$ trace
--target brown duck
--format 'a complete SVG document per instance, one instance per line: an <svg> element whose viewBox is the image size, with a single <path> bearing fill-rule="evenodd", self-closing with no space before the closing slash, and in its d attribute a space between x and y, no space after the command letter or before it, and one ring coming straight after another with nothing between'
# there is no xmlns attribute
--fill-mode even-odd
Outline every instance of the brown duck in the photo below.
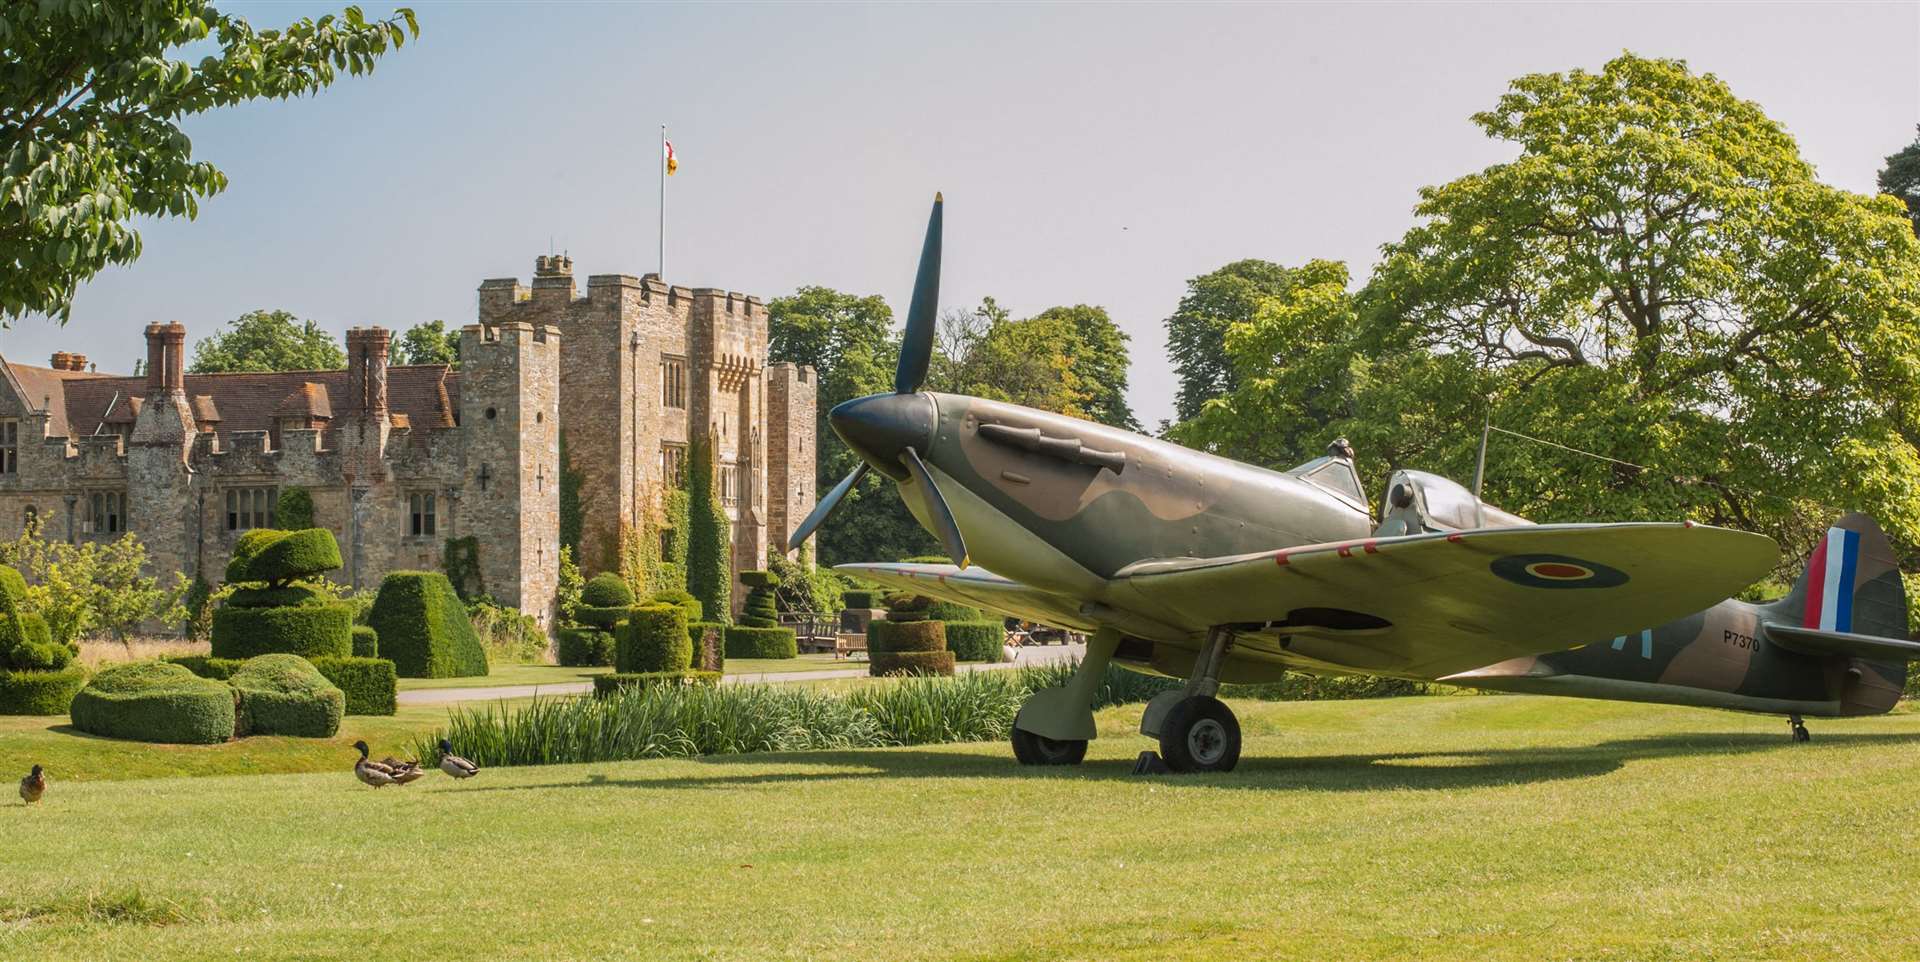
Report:
<svg viewBox="0 0 1920 962"><path fill-rule="evenodd" d="M24 803L31 805L38 802L43 796L47 786L47 779L40 764L35 764L28 775L19 781L19 793Z"/></svg>
<svg viewBox="0 0 1920 962"><path fill-rule="evenodd" d="M399 761L391 757L378 762L369 758L369 746L362 740L354 743L353 747L358 750L360 757L354 766L354 773L363 783L376 788L392 784L404 785L422 776L424 772L417 763Z"/></svg>

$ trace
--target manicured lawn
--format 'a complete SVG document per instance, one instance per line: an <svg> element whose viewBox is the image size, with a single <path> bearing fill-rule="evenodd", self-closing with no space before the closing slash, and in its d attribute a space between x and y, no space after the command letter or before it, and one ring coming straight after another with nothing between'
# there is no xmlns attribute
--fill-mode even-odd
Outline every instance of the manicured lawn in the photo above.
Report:
<svg viewBox="0 0 1920 962"><path fill-rule="evenodd" d="M549 665L494 664L488 676L447 678L400 678L397 690L404 691L438 689L563 684L587 682L595 675L611 672L611 667L565 667Z"/></svg>
<svg viewBox="0 0 1920 962"><path fill-rule="evenodd" d="M1920 957L1920 835L1920 715L1811 723L1815 742L1795 746L1777 719L1682 709L1516 697L1446 697L1365 702L1236 704L1250 740L1239 772L1214 777L1130 777L1139 706L1107 710L1087 766L1022 770L1000 744L492 770L462 785L436 774L407 789L367 790L347 773L82 783L58 781L42 806L0 805L8 880L0 890L0 941L11 958L588 959L1469 959L1473 960L1896 959Z"/></svg>
<svg viewBox="0 0 1920 962"><path fill-rule="evenodd" d="M726 675L737 675L830 670L867 670L867 661L836 657L830 654L802 654L792 659L728 659L724 666Z"/></svg>
<svg viewBox="0 0 1920 962"><path fill-rule="evenodd" d="M376 759L391 754L403 756L414 735L445 727L447 705L402 706L395 716L347 716L334 739L255 737L209 746L166 745L101 738L71 729L66 716L40 717L0 716L0 784L10 785L33 764L43 764L59 783L123 779L154 779L181 776L253 775L304 772L348 772L357 755L351 743L366 739ZM0 802L18 800L9 787Z"/></svg>

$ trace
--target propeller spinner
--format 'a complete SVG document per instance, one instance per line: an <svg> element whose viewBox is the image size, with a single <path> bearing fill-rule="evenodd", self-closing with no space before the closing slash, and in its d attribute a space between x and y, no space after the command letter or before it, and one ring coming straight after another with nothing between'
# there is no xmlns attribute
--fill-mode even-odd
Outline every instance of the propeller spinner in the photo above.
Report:
<svg viewBox="0 0 1920 962"><path fill-rule="evenodd" d="M794 550L816 531L871 468L899 481L910 481L921 486L931 514L946 551L956 565L966 568L969 559L963 536L920 455L932 443L936 414L931 398L919 394L929 370L936 323L942 239L942 198L937 192L929 218L897 364L893 392L853 399L836 406L827 417L832 428L862 459L862 463L831 489L793 532L786 548Z"/></svg>

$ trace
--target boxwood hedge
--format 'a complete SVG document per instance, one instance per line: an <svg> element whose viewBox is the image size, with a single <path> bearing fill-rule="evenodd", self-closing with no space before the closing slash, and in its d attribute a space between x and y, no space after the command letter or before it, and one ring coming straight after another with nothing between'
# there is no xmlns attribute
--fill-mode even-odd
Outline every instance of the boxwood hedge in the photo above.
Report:
<svg viewBox="0 0 1920 962"><path fill-rule="evenodd" d="M214 657L243 659L263 654L284 653L308 657L344 657L353 654L351 607L340 604L256 608L223 606L215 612L211 634L212 652Z"/></svg>
<svg viewBox="0 0 1920 962"><path fill-rule="evenodd" d="M186 744L214 744L233 738L236 723L234 690L226 684L197 676L183 666L157 661L145 661L110 666L93 677L74 697L68 712L75 728L92 734L140 741Z"/></svg>
<svg viewBox="0 0 1920 962"><path fill-rule="evenodd" d="M958 661L998 662L1003 659L1005 632L1001 621L953 621L944 623L944 631L948 650L952 651Z"/></svg>
<svg viewBox="0 0 1920 962"><path fill-rule="evenodd" d="M692 646L684 610L674 604L634 605L617 632L615 667L621 673L685 672L691 664Z"/></svg>
<svg viewBox="0 0 1920 962"><path fill-rule="evenodd" d="M582 590L580 605L596 608L627 608L635 604L635 597L630 587L617 573L603 572L588 580Z"/></svg>
<svg viewBox="0 0 1920 962"><path fill-rule="evenodd" d="M954 672L954 652L942 650L935 651L874 652L869 655L871 674L875 676L920 675L940 675L951 676Z"/></svg>
<svg viewBox="0 0 1920 962"><path fill-rule="evenodd" d="M352 656L360 658L373 658L378 657L378 632L369 626L363 625L352 625L351 630L351 640Z"/></svg>
<svg viewBox="0 0 1920 962"><path fill-rule="evenodd" d="M794 629L778 627L727 626L723 630L726 658L790 659L797 657L797 638Z"/></svg>
<svg viewBox="0 0 1920 962"><path fill-rule="evenodd" d="M313 665L326 679L342 691L345 699L344 707L346 715L394 715L397 709L397 675L393 661L382 658L354 658L313 658Z"/></svg>
<svg viewBox="0 0 1920 962"><path fill-rule="evenodd" d="M591 607L583 606L576 609L575 616L583 624L609 631L613 630L621 622L625 620L632 605L612 607Z"/></svg>
<svg viewBox="0 0 1920 962"><path fill-rule="evenodd" d="M842 608L872 610L880 607L881 592L863 589L847 589L842 592Z"/></svg>
<svg viewBox="0 0 1920 962"><path fill-rule="evenodd" d="M716 671L687 670L675 672L617 673L594 676L594 693L596 697L605 698L624 688L641 688L659 686L684 686L698 685L713 687L719 684L723 673Z"/></svg>
<svg viewBox="0 0 1920 962"><path fill-rule="evenodd" d="M294 584L280 587L238 587L228 597L223 604L233 607L275 607L325 603L330 599L317 589L306 584Z"/></svg>
<svg viewBox="0 0 1920 962"><path fill-rule="evenodd" d="M308 528L294 531L255 529L248 531L238 539L226 570L226 580L230 582L264 582L281 587L293 579L310 577L341 567L343 563L337 542L330 530L323 528Z"/></svg>
<svg viewBox="0 0 1920 962"><path fill-rule="evenodd" d="M236 735L280 735L328 739L337 733L344 713L345 698L342 690L330 682L306 659L291 654L268 654L246 660L229 681L237 694Z"/></svg>
<svg viewBox="0 0 1920 962"><path fill-rule="evenodd" d="M58 715L67 713L74 696L87 681L87 673L81 666L73 665L60 670L0 671L0 715Z"/></svg>
<svg viewBox="0 0 1920 962"><path fill-rule="evenodd" d="M201 677L226 682L240 666L245 663L243 659L218 658L206 656L173 656L162 659L169 663L181 666Z"/></svg>
<svg viewBox="0 0 1920 962"><path fill-rule="evenodd" d="M653 593L652 602L674 604L684 608L689 622L702 622L704 615L704 608L700 601L690 593L682 589L668 589Z"/></svg>
<svg viewBox="0 0 1920 962"><path fill-rule="evenodd" d="M984 616L980 609L964 605L935 599L930 601L927 611L927 617L932 620L947 622L973 622L983 620Z"/></svg>
<svg viewBox="0 0 1920 962"><path fill-rule="evenodd" d="M724 625L710 622L692 622L687 626L692 647L692 667L698 670L723 671L726 654L724 635Z"/></svg>
<svg viewBox="0 0 1920 962"><path fill-rule="evenodd" d="M563 666L588 667L614 664L614 634L599 629L574 627L558 629L556 643L558 663Z"/></svg>
<svg viewBox="0 0 1920 962"><path fill-rule="evenodd" d="M485 676L489 671L487 656L464 608L446 576L440 572L396 571L384 577L367 623L377 631L381 656L392 661L401 677L456 677Z"/></svg>
<svg viewBox="0 0 1920 962"><path fill-rule="evenodd" d="M869 652L928 652L941 651L947 648L944 623L924 620L898 621L889 619L870 622L867 629Z"/></svg>

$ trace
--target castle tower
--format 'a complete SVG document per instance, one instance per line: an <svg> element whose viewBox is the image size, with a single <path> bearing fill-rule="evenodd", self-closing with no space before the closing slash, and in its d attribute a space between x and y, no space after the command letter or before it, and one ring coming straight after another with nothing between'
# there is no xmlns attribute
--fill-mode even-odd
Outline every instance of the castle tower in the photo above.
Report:
<svg viewBox="0 0 1920 962"><path fill-rule="evenodd" d="M783 548L795 527L804 519L817 500L815 470L817 375L812 367L780 361L767 366L767 455L767 542Z"/></svg>
<svg viewBox="0 0 1920 962"><path fill-rule="evenodd" d="M348 583L360 588L380 573L378 559L370 558L369 536L399 528L398 510L391 497L385 497L390 473L386 452L391 426L387 404L387 373L391 334L387 329L377 327L348 329L345 339L348 362L346 399L334 434L348 499L348 521L344 550Z"/></svg>
<svg viewBox="0 0 1920 962"><path fill-rule="evenodd" d="M193 485L194 471L188 462L197 428L184 388L184 324L149 324L145 330L147 346L147 375L144 400L140 406L126 448L125 524L127 529L137 532L148 548L150 571L191 571L198 534L194 527L193 497L185 495Z"/></svg>
<svg viewBox="0 0 1920 962"><path fill-rule="evenodd" d="M482 324L464 326L461 339L460 424L463 437L463 465L457 512L459 532L477 539L483 589L497 601L535 615L543 626L550 623L558 572L560 333L546 324L511 321L495 327Z"/></svg>

